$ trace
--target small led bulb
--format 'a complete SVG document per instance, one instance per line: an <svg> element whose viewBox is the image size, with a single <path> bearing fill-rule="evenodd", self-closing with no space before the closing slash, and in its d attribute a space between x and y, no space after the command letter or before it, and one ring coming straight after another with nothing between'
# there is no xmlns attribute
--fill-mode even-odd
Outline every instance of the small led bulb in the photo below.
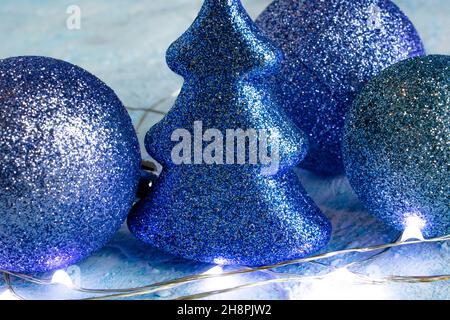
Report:
<svg viewBox="0 0 450 320"><path fill-rule="evenodd" d="M203 274L210 275L219 275L223 273L223 267L218 265L219 266L216 266L212 268Z"/></svg>
<svg viewBox="0 0 450 320"><path fill-rule="evenodd" d="M421 218L417 216L413 215L406 218L405 225L405 229L402 236L401 241L401 242L405 242L411 240L418 240L425 241L422 231L426 224L424 220Z"/></svg>
<svg viewBox="0 0 450 320"><path fill-rule="evenodd" d="M10 290L6 290L6 291L0 294L0 299L1 301L12 300L19 300L19 298L14 295Z"/></svg>
<svg viewBox="0 0 450 320"><path fill-rule="evenodd" d="M64 285L69 288L71 288L73 287L73 283L71 278L66 272L62 270L59 270L54 273L54 274L51 282L54 284L59 284Z"/></svg>

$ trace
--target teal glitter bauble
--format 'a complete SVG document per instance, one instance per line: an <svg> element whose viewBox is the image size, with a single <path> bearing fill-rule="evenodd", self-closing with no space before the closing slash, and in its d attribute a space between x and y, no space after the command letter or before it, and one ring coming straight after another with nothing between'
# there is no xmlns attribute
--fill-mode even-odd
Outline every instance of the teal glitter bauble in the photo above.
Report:
<svg viewBox="0 0 450 320"><path fill-rule="evenodd" d="M133 203L140 173L140 157L138 141L128 114L121 102L112 90L96 77L84 70L66 62L44 57L18 57L0 60L0 269L22 273L39 272L62 268L80 261L107 243L124 221Z"/></svg>
<svg viewBox="0 0 450 320"><path fill-rule="evenodd" d="M426 237L442 236L450 233L449 187L450 183L449 169L450 159L449 147L450 142L450 56L435 55L421 58L414 58L394 65L370 82L355 102L349 113L346 125L343 149L348 177L355 191L373 214L400 230L404 230L408 226L421 229Z"/></svg>

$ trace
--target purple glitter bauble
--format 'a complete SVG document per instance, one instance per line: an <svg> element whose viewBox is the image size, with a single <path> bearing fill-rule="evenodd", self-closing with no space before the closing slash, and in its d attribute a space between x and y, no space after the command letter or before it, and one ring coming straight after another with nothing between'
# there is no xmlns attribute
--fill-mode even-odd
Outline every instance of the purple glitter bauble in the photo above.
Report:
<svg viewBox="0 0 450 320"><path fill-rule="evenodd" d="M425 51L420 39L413 25L394 3L388 0L275 0L258 18L257 23L276 44L281 48L285 55L282 73L275 80L279 85L279 95L281 103L288 114L303 131L308 134L310 141L310 149L302 167L320 174L335 175L343 173L344 169L341 151L341 144L346 111L366 83L385 68L402 60L415 56L424 55Z"/></svg>
<svg viewBox="0 0 450 320"><path fill-rule="evenodd" d="M0 60L0 269L23 273L40 272L63 268L88 256L108 242L124 221L133 203L140 173L140 157L138 141L128 114L121 102L112 90L97 78L83 69L63 61L42 57L18 57Z"/></svg>

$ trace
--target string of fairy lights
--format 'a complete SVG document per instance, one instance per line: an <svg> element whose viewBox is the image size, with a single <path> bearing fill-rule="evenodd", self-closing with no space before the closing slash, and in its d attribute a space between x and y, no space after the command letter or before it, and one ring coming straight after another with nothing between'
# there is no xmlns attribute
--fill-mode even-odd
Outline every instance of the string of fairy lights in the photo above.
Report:
<svg viewBox="0 0 450 320"><path fill-rule="evenodd" d="M283 283L318 283L338 279L345 279L354 285L369 285L374 286L395 283L405 283L414 284L450 281L450 274L413 276L401 275L394 275L374 277L351 270L357 265L374 259L394 248L406 246L450 242L450 235L428 239L424 239L416 221L410 220L402 236L390 243L367 247L353 248L329 252L305 258L286 261L276 264L252 268L246 267L224 272L223 266L217 266L208 272L178 278L167 281L151 283L143 286L126 288L107 288L103 289L85 288L74 283L68 273L63 270L59 270L54 273L51 279L41 278L33 276L1 270L6 290L0 293L0 300L19 300L34 299L30 297L25 297L16 290L13 279L18 279L34 285L45 286L51 286L62 285L75 292L90 295L84 300L98 300L131 298L148 296L160 292L184 286L189 284L207 280L218 281L235 276L248 274L263 273L271 275L270 279L261 280L231 285L221 288L215 288L190 295L178 296L173 300L190 300L210 298L221 294L232 293L241 290ZM307 263L317 264L328 270L315 275L302 275L275 271L283 267L305 264ZM373 253L369 258L351 262L343 267L337 267L323 263L323 259L352 254ZM157 107L175 98L179 94L179 90L166 98L162 99L147 109L141 109L145 111L153 111Z"/></svg>
<svg viewBox="0 0 450 320"><path fill-rule="evenodd" d="M381 285L391 283L428 283L450 280L450 274L426 276L416 276L394 275L376 278L352 271L351 268L358 264L373 258L373 256L365 260L353 262L339 268L328 266L333 270L324 274L312 276L305 276L272 271L282 267L307 263L318 263L322 260L329 258L352 253L388 252L387 250L397 247L431 243L441 243L450 241L450 234L442 237L420 240L403 240L392 243L361 248L354 248L324 253L310 257L281 262L277 264L251 268L247 267L225 272L203 273L162 282L152 283L144 286L128 288L94 289L81 287L74 284L68 274L61 270L57 271L51 279L43 279L18 273L2 271L7 290L0 295L0 299L27 299L15 290L11 278L17 278L33 284L46 286L63 285L72 290L80 293L91 294L86 300L94 300L128 298L144 296L186 285L195 282L213 279L222 279L228 277L259 272L269 272L276 276L275 278L231 286L226 288L197 293L192 295L177 297L176 300L184 300L201 299L245 289L260 287L278 283L323 281L332 278L348 278L356 285L362 284L369 285ZM374 256L381 255L378 253Z"/></svg>

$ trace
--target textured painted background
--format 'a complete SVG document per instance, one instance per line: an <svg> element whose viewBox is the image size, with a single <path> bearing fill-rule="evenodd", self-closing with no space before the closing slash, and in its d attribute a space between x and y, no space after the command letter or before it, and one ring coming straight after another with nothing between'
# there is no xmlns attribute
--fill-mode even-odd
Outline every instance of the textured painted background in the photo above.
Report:
<svg viewBox="0 0 450 320"><path fill-rule="evenodd" d="M166 48L190 25L201 5L201 0L83 0L75 1L59 0L2 0L0 6L0 58L22 55L45 55L65 60L83 67L98 76L113 88L128 108L141 140L149 128L163 117L163 113L171 107L174 99L169 97L181 87L182 80L167 68L164 57ZM123 228L108 246L77 266L69 268L68 272L84 286L92 288L133 287L209 270L214 266L190 262L167 255L140 244ZM335 230L333 240L325 251L390 242L396 239L397 234L369 216L353 194L345 178L322 179L305 172L299 172L302 181L309 192L333 222ZM331 279L321 283L313 283L274 285L222 295L214 298L279 299L335 298L450 299L450 282L430 284L397 284L378 286L356 285ZM354 270L375 276L392 275L432 275L450 273L450 244L418 245L391 250L373 260L359 264ZM450 54L450 0L394 0L412 20L423 39L428 53ZM257 273L251 276L235 277L227 281L209 280L146 296L150 299L167 299L200 291L207 291L257 279L269 279L277 276L272 273ZM59 286L45 287L33 286L14 280L18 292L29 298L84 298ZM66 26L66 8L74 3L82 9L81 30L68 30ZM329 271L329 267L310 264L280 269L277 271L306 274ZM242 0L254 18L271 2L266 0ZM339 266L355 260L364 260L368 256L350 255L325 261L328 265ZM0 293L5 289L0 281Z"/></svg>

